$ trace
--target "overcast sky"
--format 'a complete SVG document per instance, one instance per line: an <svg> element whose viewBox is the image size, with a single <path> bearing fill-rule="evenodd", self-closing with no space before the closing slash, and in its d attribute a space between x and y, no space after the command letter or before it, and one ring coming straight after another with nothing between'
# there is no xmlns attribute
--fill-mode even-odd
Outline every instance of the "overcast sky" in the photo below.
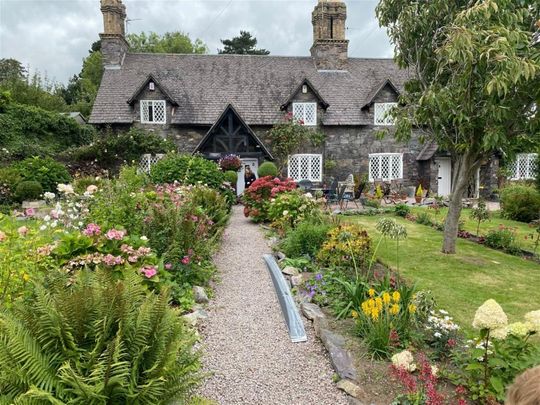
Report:
<svg viewBox="0 0 540 405"><path fill-rule="evenodd" d="M200 38L207 44L211 53L216 53L221 44L219 40L237 35L240 29L250 31L258 40L258 46L270 50L272 55L308 55L312 40L311 13L317 1L313 0L123 0L127 8L128 19L132 19L128 26L129 32L154 31L160 33L179 30L188 33L191 38ZM91 43L96 40L103 27L99 0L0 0L0 58L14 58L31 67L47 74L50 79L65 82L74 74L79 73L82 59L86 56ZM347 0L348 15L347 21L350 57L392 57L392 48L383 28L379 29L374 10L378 0Z"/></svg>

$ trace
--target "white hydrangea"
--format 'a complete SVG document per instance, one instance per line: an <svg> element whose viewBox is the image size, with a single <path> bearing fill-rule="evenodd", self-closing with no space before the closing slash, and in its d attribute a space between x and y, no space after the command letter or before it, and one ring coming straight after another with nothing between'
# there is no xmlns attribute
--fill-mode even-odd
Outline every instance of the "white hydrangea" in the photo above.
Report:
<svg viewBox="0 0 540 405"><path fill-rule="evenodd" d="M490 331L490 336L498 340L505 340L508 335L509 331L507 326L505 326L503 327L497 328Z"/></svg>
<svg viewBox="0 0 540 405"><path fill-rule="evenodd" d="M72 185L68 184L58 184L57 189L58 191L67 195L68 194L74 194L74 190Z"/></svg>
<svg viewBox="0 0 540 405"><path fill-rule="evenodd" d="M535 310L537 311L532 311L528 313L524 317L526 321L530 322L532 325L531 331L533 331L537 333L540 333L540 310Z"/></svg>
<svg viewBox="0 0 540 405"><path fill-rule="evenodd" d="M505 327L507 326L508 322L507 316L504 312L500 305L493 299L489 299L480 306L476 312L472 325L476 329L486 329L493 330Z"/></svg>
<svg viewBox="0 0 540 405"><path fill-rule="evenodd" d="M525 321L527 322L516 322L509 325L508 328L509 333L515 336L520 337L524 337L530 333L532 331L534 331L534 326L531 322Z"/></svg>
<svg viewBox="0 0 540 405"><path fill-rule="evenodd" d="M45 200L50 201L54 200L56 196L54 193L50 192L45 192L43 195L43 198L44 196Z"/></svg>
<svg viewBox="0 0 540 405"><path fill-rule="evenodd" d="M396 368L400 368L412 372L416 370L416 364L414 363L414 359L412 354L409 350L405 350L401 352L394 355L391 359L392 363Z"/></svg>

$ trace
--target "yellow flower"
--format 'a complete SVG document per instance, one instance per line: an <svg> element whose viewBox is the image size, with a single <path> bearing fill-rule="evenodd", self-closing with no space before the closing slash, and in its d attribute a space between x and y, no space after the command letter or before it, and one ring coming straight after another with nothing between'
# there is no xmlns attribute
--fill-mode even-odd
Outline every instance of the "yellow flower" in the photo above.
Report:
<svg viewBox="0 0 540 405"><path fill-rule="evenodd" d="M368 292L369 297L373 297L375 295L376 291L372 288L370 288Z"/></svg>
<svg viewBox="0 0 540 405"><path fill-rule="evenodd" d="M22 276L22 278L25 282L29 281L30 278L28 274L24 273Z"/></svg>
<svg viewBox="0 0 540 405"><path fill-rule="evenodd" d="M400 310L400 306L397 304L393 304L390 309L390 313L394 315L398 314Z"/></svg>
<svg viewBox="0 0 540 405"><path fill-rule="evenodd" d="M379 311L375 308L373 308L371 315L373 320L378 320L379 316Z"/></svg>
<svg viewBox="0 0 540 405"><path fill-rule="evenodd" d="M352 309L351 314L352 318L356 319L359 316L357 311L353 310Z"/></svg>
<svg viewBox="0 0 540 405"><path fill-rule="evenodd" d="M410 313L413 314L415 313L417 308L416 305L412 304L410 304L408 308Z"/></svg>
<svg viewBox="0 0 540 405"><path fill-rule="evenodd" d="M392 296L393 300L395 303L399 302L401 297L400 298L400 293L397 291L395 291Z"/></svg>
<svg viewBox="0 0 540 405"><path fill-rule="evenodd" d="M379 297L378 296L375 300L375 305L378 310L381 311L383 306L383 302L381 298Z"/></svg>
<svg viewBox="0 0 540 405"><path fill-rule="evenodd" d="M384 304L388 305L390 303L391 299L391 297L389 293L388 292L384 292L382 298L382 299L384 303Z"/></svg>
<svg viewBox="0 0 540 405"><path fill-rule="evenodd" d="M368 301L364 301L361 305L362 310L364 313L364 314L369 316L371 312L371 307L370 309L369 303Z"/></svg>

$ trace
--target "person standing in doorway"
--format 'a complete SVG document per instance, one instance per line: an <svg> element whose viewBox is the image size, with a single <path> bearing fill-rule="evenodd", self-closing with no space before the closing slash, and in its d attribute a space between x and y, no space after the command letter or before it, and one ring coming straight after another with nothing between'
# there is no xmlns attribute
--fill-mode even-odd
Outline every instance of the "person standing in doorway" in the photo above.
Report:
<svg viewBox="0 0 540 405"><path fill-rule="evenodd" d="M251 184L256 180L256 177L251 168L249 165L245 165L244 179L245 181L245 189L248 189Z"/></svg>

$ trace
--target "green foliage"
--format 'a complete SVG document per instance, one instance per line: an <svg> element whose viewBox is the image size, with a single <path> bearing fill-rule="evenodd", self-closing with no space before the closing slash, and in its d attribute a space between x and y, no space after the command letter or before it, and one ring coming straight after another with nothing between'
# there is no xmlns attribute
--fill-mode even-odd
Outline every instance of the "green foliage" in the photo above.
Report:
<svg viewBox="0 0 540 405"><path fill-rule="evenodd" d="M328 233L332 227L332 225L326 222L314 222L308 219L308 220L298 223L297 227L287 232L286 236L280 244L280 249L289 257L297 257L307 255L311 257L315 257L326 240Z"/></svg>
<svg viewBox="0 0 540 405"><path fill-rule="evenodd" d="M506 218L528 223L534 220L539 219L540 215L540 191L531 186L519 184L513 184L502 189L500 198L501 202L502 215Z"/></svg>
<svg viewBox="0 0 540 405"><path fill-rule="evenodd" d="M484 222L489 220L490 218L490 214L487 208L485 201L481 200L477 203L477 207L473 208L470 213L470 218L476 221L477 223L477 228L476 235L479 236L479 231L481 222Z"/></svg>
<svg viewBox="0 0 540 405"><path fill-rule="evenodd" d="M62 88L60 84L52 82L46 77L41 76L37 71L30 77L26 77L23 79L13 79L0 82L0 91L10 91L14 102L20 104L37 107L52 112L65 112L69 109L60 94Z"/></svg>
<svg viewBox="0 0 540 405"><path fill-rule="evenodd" d="M137 128L131 128L129 131L113 133L107 130L97 136L91 144L70 149L61 155L61 158L73 165L88 163L95 167L110 170L116 172L122 164L133 164L138 162L143 154L159 154L174 151L176 147L173 142L167 140L156 134Z"/></svg>
<svg viewBox="0 0 540 405"><path fill-rule="evenodd" d="M136 33L128 34L126 38L130 46L130 52L155 53L168 53L191 54L204 54L208 52L208 48L202 40L198 39L192 41L187 34L177 31L173 32L167 32L161 36L154 32L135 34Z"/></svg>
<svg viewBox="0 0 540 405"><path fill-rule="evenodd" d="M523 139L539 140L540 115L531 116L530 109L540 98L540 47L531 46L531 39L535 30L533 22L538 18L538 3L533 0L514 1L510 0L472 2L465 0L448 1L438 0L427 2L382 0L377 7L379 22L386 27L391 39L396 46L396 60L402 68L414 68L415 77L407 82L400 98L400 106L392 111L396 122L396 135L399 140L409 139L413 128L427 128L421 137L434 141L452 156L455 180L450 201L451 211L459 214L450 216L446 225L443 252L455 253L456 232L462 197L473 174L481 161L490 159L495 151L508 152ZM421 38L431 38L427 42Z"/></svg>
<svg viewBox="0 0 540 405"><path fill-rule="evenodd" d="M516 233L514 229L500 225L499 229L491 230L488 233L485 237L485 245L492 248L496 249L500 249L505 251L509 253L519 253L520 250L516 243Z"/></svg>
<svg viewBox="0 0 540 405"><path fill-rule="evenodd" d="M72 146L78 146L89 143L94 136L95 130L89 126L82 126L69 117L52 112L46 111L38 107L9 103L0 113L0 149L5 148L8 152L7 160L17 160L32 156L54 156Z"/></svg>
<svg viewBox="0 0 540 405"><path fill-rule="evenodd" d="M157 184L172 183L177 181L184 185L195 184L206 184L212 188L219 189L224 181L224 175L217 164L200 156L195 156L183 154L175 154L173 153L166 156L152 167L150 176L153 182Z"/></svg>
<svg viewBox="0 0 540 405"><path fill-rule="evenodd" d="M407 232L406 227L398 223L394 219L390 218L381 218L377 223L376 228L383 236L384 238L388 238L396 241L396 257L397 269L399 272L399 241L407 238Z"/></svg>
<svg viewBox="0 0 540 405"><path fill-rule="evenodd" d="M12 167L0 167L0 205L5 204L12 204L14 195L17 184L21 181L21 178L18 171Z"/></svg>
<svg viewBox="0 0 540 405"><path fill-rule="evenodd" d="M2 83L14 80L24 80L27 76L27 69L17 60L10 58L2 58L0 61L0 83Z"/></svg>
<svg viewBox="0 0 540 405"><path fill-rule="evenodd" d="M263 162L258 168L257 175L258 173L258 177L262 177L271 176L275 177L278 176L278 169L276 165L272 162Z"/></svg>
<svg viewBox="0 0 540 405"><path fill-rule="evenodd" d="M71 182L71 177L65 166L49 157L44 158L36 157L32 157L16 163L13 167L17 170L22 180L31 180L39 182L43 188L43 191L50 192L56 192L58 184L65 184Z"/></svg>
<svg viewBox="0 0 540 405"><path fill-rule="evenodd" d="M223 45L224 45L224 49L219 49L218 52L220 54L241 54L262 55L266 55L270 54L270 51L263 49L256 49L257 39L252 36L250 32L240 30L240 35L231 39L220 40Z"/></svg>
<svg viewBox="0 0 540 405"><path fill-rule="evenodd" d="M39 182L31 180L26 181L21 181L17 186L15 190L15 195L16 199L20 202L27 200L38 200L43 192L43 187Z"/></svg>
<svg viewBox="0 0 540 405"><path fill-rule="evenodd" d="M277 159L280 166L278 172L287 164L287 160L290 155L297 153L301 146L308 142L315 146L320 146L324 140L324 134L320 133L313 129L303 125L300 121L293 118L289 113L283 122L275 124L269 132L269 137L273 152Z"/></svg>
<svg viewBox="0 0 540 405"><path fill-rule="evenodd" d="M123 281L112 280L107 272L96 273L83 271L71 280L57 273L44 285L36 285L34 295L26 301L19 302L13 311L3 311L0 316L0 403L32 402L101 404L114 402L167 404L172 400L186 400L200 379L198 373L198 356L193 349L194 338L181 319L177 311L169 306L167 292L160 295L147 294L137 275L133 273Z"/></svg>
<svg viewBox="0 0 540 405"><path fill-rule="evenodd" d="M429 226L433 226L433 222L428 212L420 212L417 216L415 222L419 224Z"/></svg>
<svg viewBox="0 0 540 405"><path fill-rule="evenodd" d="M366 270L372 258L372 242L370 237L365 229L358 225L351 224L340 225L330 230L328 234L327 240L323 245L317 256L321 264L325 266L333 266L348 269L353 269L357 272L360 270Z"/></svg>
<svg viewBox="0 0 540 405"><path fill-rule="evenodd" d="M410 208L409 206L405 204L399 203L400 204L396 204L395 209L394 211L397 216L403 217L407 217L407 216L410 212Z"/></svg>
<svg viewBox="0 0 540 405"><path fill-rule="evenodd" d="M238 178L238 173L233 171L225 171L224 174L224 179L232 185L236 185Z"/></svg>
<svg viewBox="0 0 540 405"><path fill-rule="evenodd" d="M282 231L289 228L294 228L300 222L309 218L320 217L322 214L316 200L311 197L308 197L300 191L294 190L289 192L279 194L269 202L268 209L268 214L267 218L272 222L272 227Z"/></svg>

